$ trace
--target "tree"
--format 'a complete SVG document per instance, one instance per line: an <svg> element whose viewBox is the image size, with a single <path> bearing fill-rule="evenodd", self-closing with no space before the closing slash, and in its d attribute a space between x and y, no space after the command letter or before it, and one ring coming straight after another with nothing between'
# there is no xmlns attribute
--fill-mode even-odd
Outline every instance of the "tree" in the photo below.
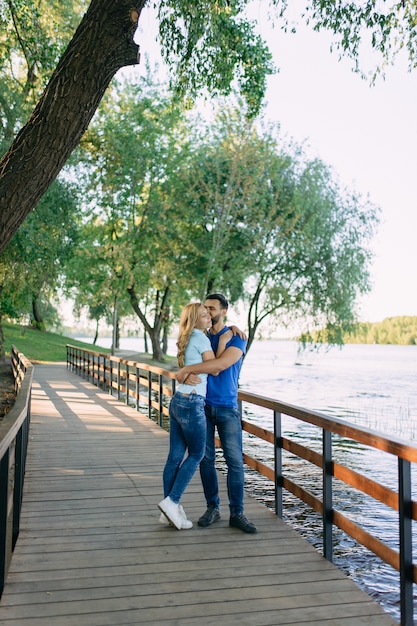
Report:
<svg viewBox="0 0 417 626"><path fill-rule="evenodd" d="M248 260L254 245L253 234L261 215L257 210L265 200L266 187L264 179L270 152L268 141L258 135L255 124L247 119L244 104L239 102L233 107L221 102L215 118L205 122L198 118L193 121L191 143L193 147L191 157L181 164L172 203L188 216L190 237L187 253L189 260L194 256L194 280L197 284L199 296L204 299L207 293L217 290L227 293L233 303L243 296L245 280L248 276Z"/></svg>
<svg viewBox="0 0 417 626"><path fill-rule="evenodd" d="M324 29L335 34L335 46L341 53L353 59L355 71L360 72L365 76L361 68L361 51L363 47L373 50L381 55L382 63L376 63L372 76L373 80L378 73L384 73L384 66L395 61L398 54L403 50L407 56L410 70L417 67L417 5L415 1L396 0L380 2L376 0L368 0L364 3L354 2L347 0L312 0L307 2L302 12L302 18L317 31ZM284 20L284 28L290 28L289 22L285 18L287 11L290 7L288 0L274 0L274 4L280 6L280 15Z"/></svg>
<svg viewBox="0 0 417 626"><path fill-rule="evenodd" d="M283 146L274 128L263 129L256 123L246 122L240 106L232 112L223 107L220 116L206 127L198 126L199 138L194 140L194 158L185 163L185 171L178 175L182 185L173 203L194 221L191 245L198 260L196 278L203 290L225 292L233 302L242 299L248 307L248 349L261 325L269 316L282 320L307 319L313 327L327 325L327 341L337 342L342 340L341 328L354 321L356 297L369 288L368 264L370 257L367 245L377 223L377 211L367 200L340 188L330 169L318 160L308 161L299 147Z"/></svg>
<svg viewBox="0 0 417 626"><path fill-rule="evenodd" d="M24 124L42 93L53 69L57 63L81 18L83 2L76 1L55 3L20 1L0 0L0 155L6 151L20 127Z"/></svg>
<svg viewBox="0 0 417 626"><path fill-rule="evenodd" d="M73 38L61 59L32 115L0 162L0 252L57 175L87 127L110 81L119 68L138 63L138 47L132 38L146 0L138 1L135 9L125 0L92 0ZM160 34L164 55L171 67L175 67L173 83L178 94L193 96L206 85L211 93L228 93L235 74L254 114L262 101L266 74L272 71L270 55L262 40L255 36L253 24L242 16L249 0L155 0L152 5L159 9ZM357 59L361 41L369 32L371 46L383 55L383 61L392 59L400 49L408 50L410 66L415 67L417 56L416 2L395 2L389 7L374 0L362 4L337 0L309 0L300 16L317 29L328 28L342 38L337 44L343 52ZM287 16L289 0L271 0L277 7L277 19L283 28L291 28Z"/></svg>
<svg viewBox="0 0 417 626"><path fill-rule="evenodd" d="M268 213L259 223L257 230L259 244L253 251L252 260L255 271L247 285L245 298L249 303L248 324L250 345L261 322L269 315L284 320L304 319L313 327L326 327L326 340L330 343L343 343L343 330L355 320L355 304L358 296L369 291L369 273L368 268L371 254L367 246L378 222L378 211L368 200L340 188L330 169L319 160L307 161L301 158L300 162L294 161L291 167L289 194L277 196L278 214Z"/></svg>
<svg viewBox="0 0 417 626"><path fill-rule="evenodd" d="M137 47L132 38L138 16L137 12L129 13L130 6L123 0L117 2L93 0L67 49L61 59L32 115L0 162L0 241L2 250L28 213L32 210L61 169L87 127L112 77L121 66L137 63Z"/></svg>
<svg viewBox="0 0 417 626"><path fill-rule="evenodd" d="M126 301L139 319L146 335L150 338L155 359L162 360L161 334L170 326L172 309L177 303L183 284L192 285L192 276L182 263L184 252L179 241L187 240L188 216L177 209L172 200L172 188L177 185L178 162L187 158L186 120L184 112L159 88L144 78L143 83L135 87L118 85L106 97L82 142L79 153L83 161L86 213L85 238L75 259L74 275L79 294L90 294L94 303L105 300L110 291L124 309ZM96 281L91 281L91 270L97 266ZM89 259L85 271L79 271L87 258ZM85 272L90 276L89 282L84 280Z"/></svg>
<svg viewBox="0 0 417 626"><path fill-rule="evenodd" d="M73 251L77 240L78 224L78 201L76 191L73 185L59 178L51 187L12 239L9 245L0 256L0 355L4 347L1 341L1 316L19 320L30 320L39 329L44 329L47 316L56 319L56 312L50 304L51 297L55 295L64 274L66 265Z"/></svg>
<svg viewBox="0 0 417 626"><path fill-rule="evenodd" d="M34 207L61 169L86 129L113 76L120 68L138 63L138 46L133 39L140 15L146 1L141 0L135 9L125 0L92 0L73 38L59 62L42 96L28 122L21 130L0 162L0 251L5 247L26 216ZM239 15L243 7L239 0L215 1L168 0L155 3L159 8L160 28L166 55L179 66L175 86L177 93L193 95L206 83L214 92L227 92L234 77L238 72L240 82L255 111L261 100L265 87L265 74L271 70L270 56L262 40L254 34L253 26Z"/></svg>
<svg viewBox="0 0 417 626"><path fill-rule="evenodd" d="M122 301L128 285L126 281L129 274L129 259L126 248L118 241L120 229L115 221L105 222L101 217L95 216L89 221L84 223L79 233L77 248L66 267L65 290L68 296L74 300L75 311L79 313L83 308L87 307L90 319L96 320L96 330L100 319L104 318L109 324L113 323L113 349L118 347L118 321L120 316L126 313L127 305Z"/></svg>

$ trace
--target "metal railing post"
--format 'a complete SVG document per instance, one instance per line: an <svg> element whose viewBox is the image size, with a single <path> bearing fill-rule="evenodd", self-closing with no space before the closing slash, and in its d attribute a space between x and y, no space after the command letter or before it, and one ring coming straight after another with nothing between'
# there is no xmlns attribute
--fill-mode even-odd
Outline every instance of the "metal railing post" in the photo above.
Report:
<svg viewBox="0 0 417 626"><path fill-rule="evenodd" d="M8 551L8 508L9 486L9 468L10 448L8 448L5 454L0 460L0 597L4 588L6 578Z"/></svg>
<svg viewBox="0 0 417 626"><path fill-rule="evenodd" d="M136 366L136 382L135 386L136 398L136 410L139 411L140 407L140 368Z"/></svg>
<svg viewBox="0 0 417 626"><path fill-rule="evenodd" d="M282 416L280 412L274 410L274 464L275 486L275 512L281 519L283 515L283 486L282 463L282 448L283 444L282 433Z"/></svg>
<svg viewBox="0 0 417 626"><path fill-rule="evenodd" d="M411 466L410 462L398 457L398 477L399 487L398 491L399 501L399 527L400 547L399 551L400 559L400 592L401 626L413 626L414 622L413 617L413 571L412 548L412 504L411 481Z"/></svg>
<svg viewBox="0 0 417 626"><path fill-rule="evenodd" d="M159 426L162 427L163 425L163 376L160 374L158 375L159 379Z"/></svg>
<svg viewBox="0 0 417 626"><path fill-rule="evenodd" d="M148 370L148 415L149 419L152 419L152 372Z"/></svg>
<svg viewBox="0 0 417 626"><path fill-rule="evenodd" d="M333 507L332 488L333 472L332 449L332 433L324 428L323 433L323 553L325 558L332 562L333 558L333 537L332 533L333 525Z"/></svg>
<svg viewBox="0 0 417 626"><path fill-rule="evenodd" d="M129 365L130 364L126 363L125 368L126 386L126 405L130 406L129 405Z"/></svg>

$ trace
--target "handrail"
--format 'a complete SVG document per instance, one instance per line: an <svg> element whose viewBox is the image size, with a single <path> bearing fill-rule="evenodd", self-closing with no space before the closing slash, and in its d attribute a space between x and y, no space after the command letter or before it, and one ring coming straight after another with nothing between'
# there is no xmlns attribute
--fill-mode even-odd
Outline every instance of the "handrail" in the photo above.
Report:
<svg viewBox="0 0 417 626"><path fill-rule="evenodd" d="M7 573L19 533L20 527L20 519L30 420L30 402L33 373L33 365L12 345L11 356L11 362L17 395L13 406L0 423L0 597L3 591Z"/></svg>
<svg viewBox="0 0 417 626"><path fill-rule="evenodd" d="M417 448L402 439L390 436L284 402L245 391L239 391L238 397L243 430L272 445L274 450L274 468L257 460L244 451L244 462L275 483L275 511L281 518L283 514L282 496L284 488L321 515L323 527L323 554L329 561L333 559L333 526L341 529L400 573L400 591L401 625L413 626L413 583L417 583L417 566L413 563L412 536L412 521L417 519L417 503L411 498L411 463L417 463ZM168 403L175 390L175 374L161 368L67 345L67 367L80 374L112 393L117 390L118 398L130 402L134 401L138 411L142 401L147 410L148 417L163 425L163 418L168 416ZM333 482L334 478L398 512L399 552L393 549L333 507ZM392 490L358 472L335 461L332 452L332 435L337 435L397 457L398 467L398 490ZM282 458L283 451L288 452L321 469L322 473L321 499L290 479L285 469ZM281 417L285 415L317 427L322 431L321 453L284 436ZM243 403L270 410L272 414L273 431L243 419ZM142 393L142 387L146 387L147 393Z"/></svg>

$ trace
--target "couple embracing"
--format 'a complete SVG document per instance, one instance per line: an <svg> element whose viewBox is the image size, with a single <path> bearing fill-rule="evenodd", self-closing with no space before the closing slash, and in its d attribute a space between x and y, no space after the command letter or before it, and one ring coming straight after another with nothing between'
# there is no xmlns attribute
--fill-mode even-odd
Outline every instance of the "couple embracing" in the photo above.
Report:
<svg viewBox="0 0 417 626"><path fill-rule="evenodd" d="M178 363L181 368L176 375L179 384L170 404L170 448L163 474L164 499L158 504L161 514L161 522L166 521L179 530L192 528L192 522L188 520L179 500L200 464L201 478L208 509L198 520L198 526L209 526L220 519L220 503L217 472L215 466L215 428L217 428L227 467L227 484L230 512L229 525L246 533L257 533L257 527L245 517L243 504L244 492L244 477L241 421L237 400L239 375L246 342L241 332L224 324L229 302L221 293L207 295L206 304L194 303L186 305L181 313L178 344Z"/></svg>

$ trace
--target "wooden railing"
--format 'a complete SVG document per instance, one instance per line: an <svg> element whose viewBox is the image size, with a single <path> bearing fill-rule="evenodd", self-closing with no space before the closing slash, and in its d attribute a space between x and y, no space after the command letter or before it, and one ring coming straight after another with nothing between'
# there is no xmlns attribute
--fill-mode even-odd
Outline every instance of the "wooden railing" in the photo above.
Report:
<svg viewBox="0 0 417 626"><path fill-rule="evenodd" d="M20 528L20 518L30 419L30 401L33 371L33 365L13 346L11 353L11 362L17 394L14 405L0 423L0 597L3 590L7 573Z"/></svg>
<svg viewBox="0 0 417 626"><path fill-rule="evenodd" d="M252 393L239 391L241 416L248 404L252 411L258 407L271 412L272 430L267 430L242 418L243 430L272 446L274 462L273 468L249 455L249 450L244 451L244 463L275 483L275 510L278 517L283 515L283 490L288 491L321 515L323 534L323 554L329 560L333 560L333 529L337 526L400 573L400 593L401 625L413 626L413 583L417 583L417 568L413 561L412 534L412 522L417 520L417 502L412 500L411 485L411 466L417 462L417 448L400 439L347 423L342 420ZM141 410L142 402L149 416L162 426L168 415L168 404L175 390L175 381L173 373L163 369L67 345L67 367L103 388L117 394L119 399L134 405ZM399 544L398 552L333 507L333 483L334 479L397 512ZM397 458L397 489L391 489L358 472L335 461L332 452L332 444L335 435L372 448ZM311 493L288 477L283 459L284 450L321 470L321 498ZM317 427L321 433L320 450L308 447L284 435L282 424L283 416L289 416L297 420Z"/></svg>

